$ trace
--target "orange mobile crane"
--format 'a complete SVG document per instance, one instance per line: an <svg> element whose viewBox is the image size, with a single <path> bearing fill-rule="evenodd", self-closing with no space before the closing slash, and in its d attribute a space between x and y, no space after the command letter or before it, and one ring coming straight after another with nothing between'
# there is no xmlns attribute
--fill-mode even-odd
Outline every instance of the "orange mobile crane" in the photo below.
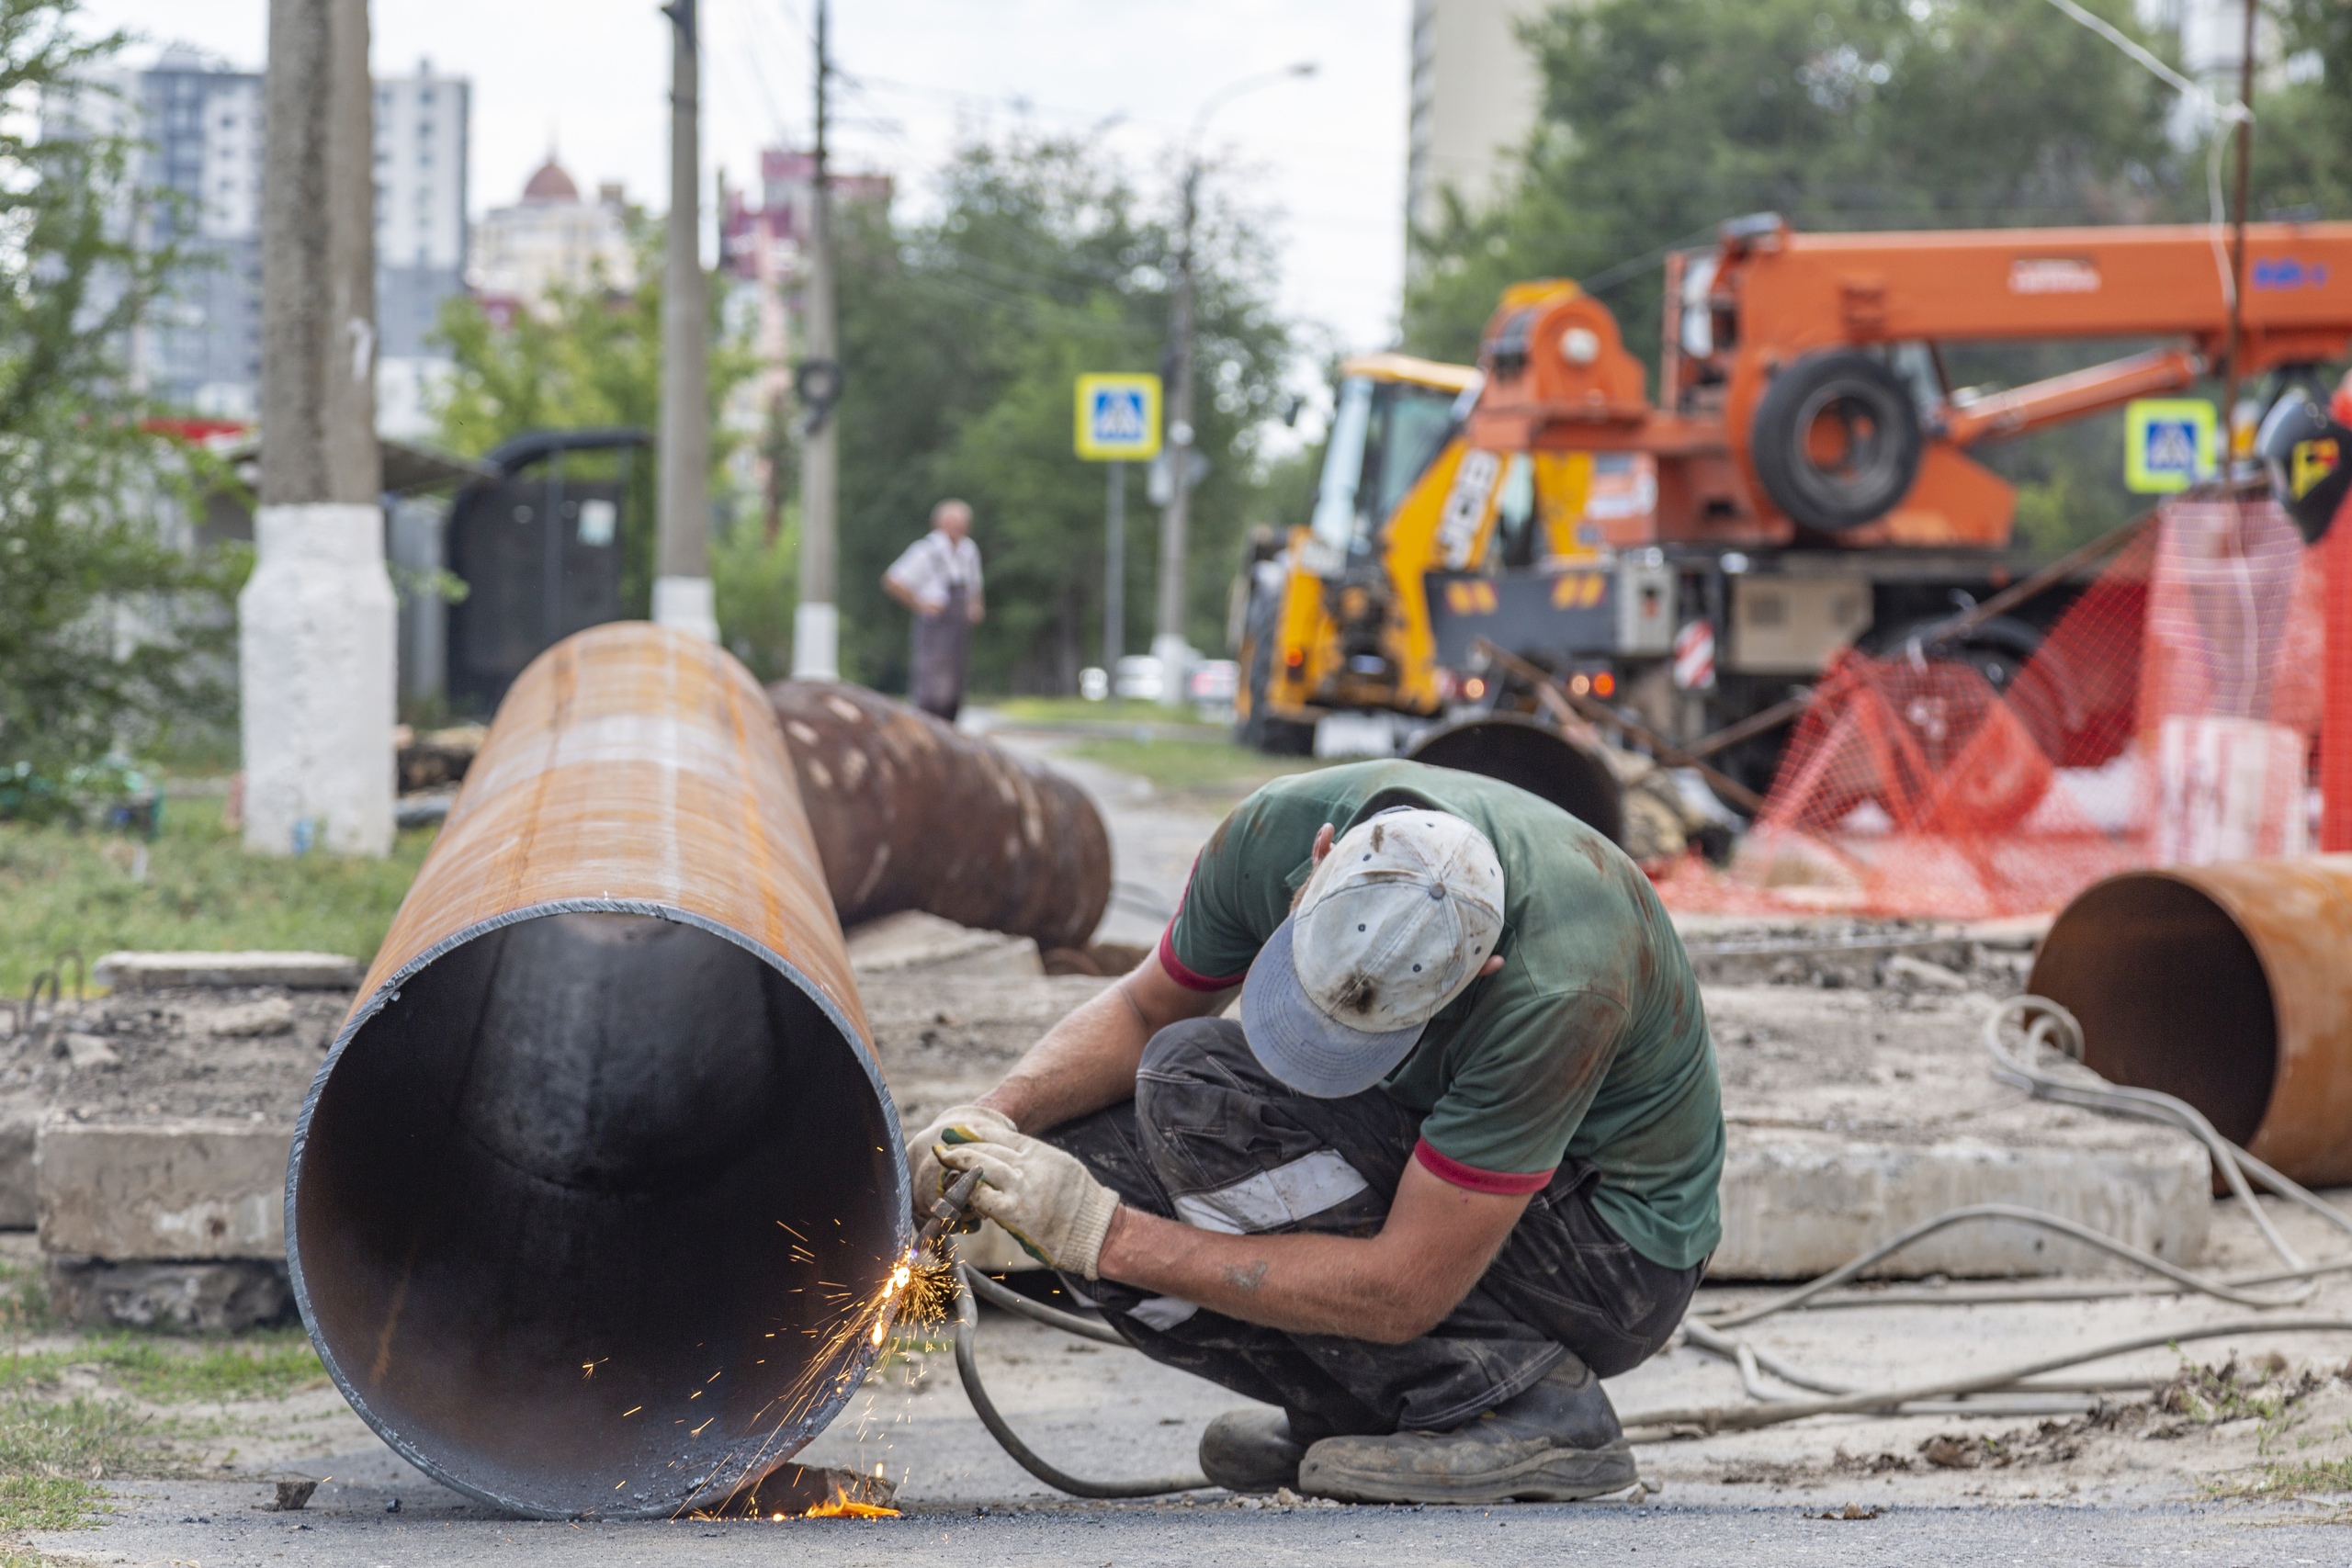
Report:
<svg viewBox="0 0 2352 1568"><path fill-rule="evenodd" d="M1402 729L1436 719L1486 692L1476 640L1483 637L1633 704L1653 728L1689 740L1779 703L1846 645L1894 646L2004 586L2029 565L2011 549L2014 489L1968 455L1972 447L2191 386L2231 352L2228 244L2203 226L1803 234L1770 213L1724 224L1715 247L1668 257L1662 360L1655 401L1607 307L1566 280L1523 283L1508 290L1482 337L1480 384L1416 483L1385 518L1367 517L1353 546L1294 534L1280 615L1261 617L1279 648L1249 699L1293 728L1351 708L1387 709ZM2352 344L2352 223L2250 224L2235 368L2244 381L2339 360ZM2094 367L1980 397L1949 385L1939 344L2100 338L2170 341ZM2001 686L2033 647L2062 593L2024 614L1988 620L1930 656L1967 658ZM1768 735L1724 761L1757 788L1769 783L1779 742Z"/></svg>

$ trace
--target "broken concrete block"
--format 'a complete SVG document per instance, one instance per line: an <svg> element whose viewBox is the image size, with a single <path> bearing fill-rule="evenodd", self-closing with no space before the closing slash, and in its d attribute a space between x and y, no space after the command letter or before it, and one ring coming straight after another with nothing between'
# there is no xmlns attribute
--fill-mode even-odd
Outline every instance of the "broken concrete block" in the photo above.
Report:
<svg viewBox="0 0 2352 1568"><path fill-rule="evenodd" d="M1952 969L1906 953L1896 953L1887 958L1883 968L1885 978L1888 983L1905 980L1930 987L1956 992L1964 992L1972 988L1972 983L1966 976Z"/></svg>
<svg viewBox="0 0 2352 1568"><path fill-rule="evenodd" d="M217 1262L114 1262L99 1259L52 1259L47 1271L51 1307L68 1321L85 1327L133 1327L202 1334L232 1333L284 1322L291 1316L292 1298L284 1264L250 1260Z"/></svg>
<svg viewBox="0 0 2352 1568"><path fill-rule="evenodd" d="M104 1036L69 1032L61 1042L74 1069L85 1069L119 1065L120 1058Z"/></svg>
<svg viewBox="0 0 2352 1568"><path fill-rule="evenodd" d="M284 997L266 997L255 1001L220 1008L204 1021L205 1032L216 1037L244 1038L270 1036L288 1032L297 1020L292 1002Z"/></svg>
<svg viewBox="0 0 2352 1568"><path fill-rule="evenodd" d="M49 1122L40 1130L35 1156L38 1227L43 1252L117 1260L283 1259L283 1204L291 1136L287 1129L238 1123L183 1122L133 1126Z"/></svg>
<svg viewBox="0 0 2352 1568"><path fill-rule="evenodd" d="M2167 1129L2115 1124L2087 1128L2073 1145L2005 1146L1979 1137L1949 1136L1931 1142L1874 1143L1784 1129L1763 1134L1735 1126L1720 1188L1724 1235L1708 1269L1709 1279L1802 1280L1826 1272L1909 1227L1966 1204L2008 1204L2065 1218L2188 1268L2203 1251L2211 1218L2211 1164L2201 1145ZM1867 1273L1880 1278L2034 1276L2099 1270L2110 1261L2104 1255L2041 1227L1980 1219L1939 1231Z"/></svg>
<svg viewBox="0 0 2352 1568"><path fill-rule="evenodd" d="M34 1156L39 1117L27 1113L0 1116L0 1230L28 1230L35 1227L37 1212Z"/></svg>
<svg viewBox="0 0 2352 1568"><path fill-rule="evenodd" d="M115 952L103 956L93 968L94 980L117 990L153 990L184 987L232 987L271 985L298 989L356 989L365 971L360 961L338 954L305 952L196 952L164 953Z"/></svg>

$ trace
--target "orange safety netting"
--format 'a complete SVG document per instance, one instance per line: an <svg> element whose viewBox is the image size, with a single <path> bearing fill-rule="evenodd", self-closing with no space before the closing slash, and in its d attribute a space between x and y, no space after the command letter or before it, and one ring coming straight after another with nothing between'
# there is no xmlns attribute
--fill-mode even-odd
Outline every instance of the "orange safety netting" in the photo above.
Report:
<svg viewBox="0 0 2352 1568"><path fill-rule="evenodd" d="M2098 878L2138 866L2302 852L2308 843L2308 763L2318 728L2322 637L2320 561L2272 502L2170 502L2059 618L2003 693L1972 662L1905 649L1887 658L1847 650L1832 661L1791 739L1766 802L1729 868L1718 873L1692 858L1657 874L1660 896L1674 909L1761 913L1819 912L1982 919L2052 910Z"/></svg>

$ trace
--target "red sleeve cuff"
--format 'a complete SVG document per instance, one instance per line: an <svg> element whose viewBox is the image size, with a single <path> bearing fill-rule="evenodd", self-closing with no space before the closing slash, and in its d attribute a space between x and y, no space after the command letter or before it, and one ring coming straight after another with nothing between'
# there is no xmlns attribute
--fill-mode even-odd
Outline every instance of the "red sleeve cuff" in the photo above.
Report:
<svg viewBox="0 0 2352 1568"><path fill-rule="evenodd" d="M1549 1184L1557 1168L1532 1173L1511 1173L1489 1171L1456 1161L1437 1150L1424 1138L1416 1145L1415 1159L1428 1170L1444 1181L1470 1191L1501 1195L1528 1195L1541 1190Z"/></svg>
<svg viewBox="0 0 2352 1568"><path fill-rule="evenodd" d="M1163 972L1183 987L1198 992L1215 992L1226 990L1241 983L1247 973L1222 978L1203 976L1183 964L1175 954L1171 942L1173 920L1164 929L1156 952Z"/></svg>

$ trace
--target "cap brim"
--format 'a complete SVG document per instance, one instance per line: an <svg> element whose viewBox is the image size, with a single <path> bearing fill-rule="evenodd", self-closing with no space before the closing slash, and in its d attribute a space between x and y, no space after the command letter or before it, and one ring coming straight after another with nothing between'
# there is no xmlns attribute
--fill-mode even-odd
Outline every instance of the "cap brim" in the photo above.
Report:
<svg viewBox="0 0 2352 1568"><path fill-rule="evenodd" d="M1405 1030L1377 1033L1353 1029L1332 1019L1314 1006L1297 979L1293 954L1293 919L1286 918L1264 944L1247 974L1241 996L1240 1021L1250 1047L1262 1066L1277 1079L1308 1096L1335 1099L1363 1092L1378 1084L1408 1055L1427 1027L1426 1022Z"/></svg>

